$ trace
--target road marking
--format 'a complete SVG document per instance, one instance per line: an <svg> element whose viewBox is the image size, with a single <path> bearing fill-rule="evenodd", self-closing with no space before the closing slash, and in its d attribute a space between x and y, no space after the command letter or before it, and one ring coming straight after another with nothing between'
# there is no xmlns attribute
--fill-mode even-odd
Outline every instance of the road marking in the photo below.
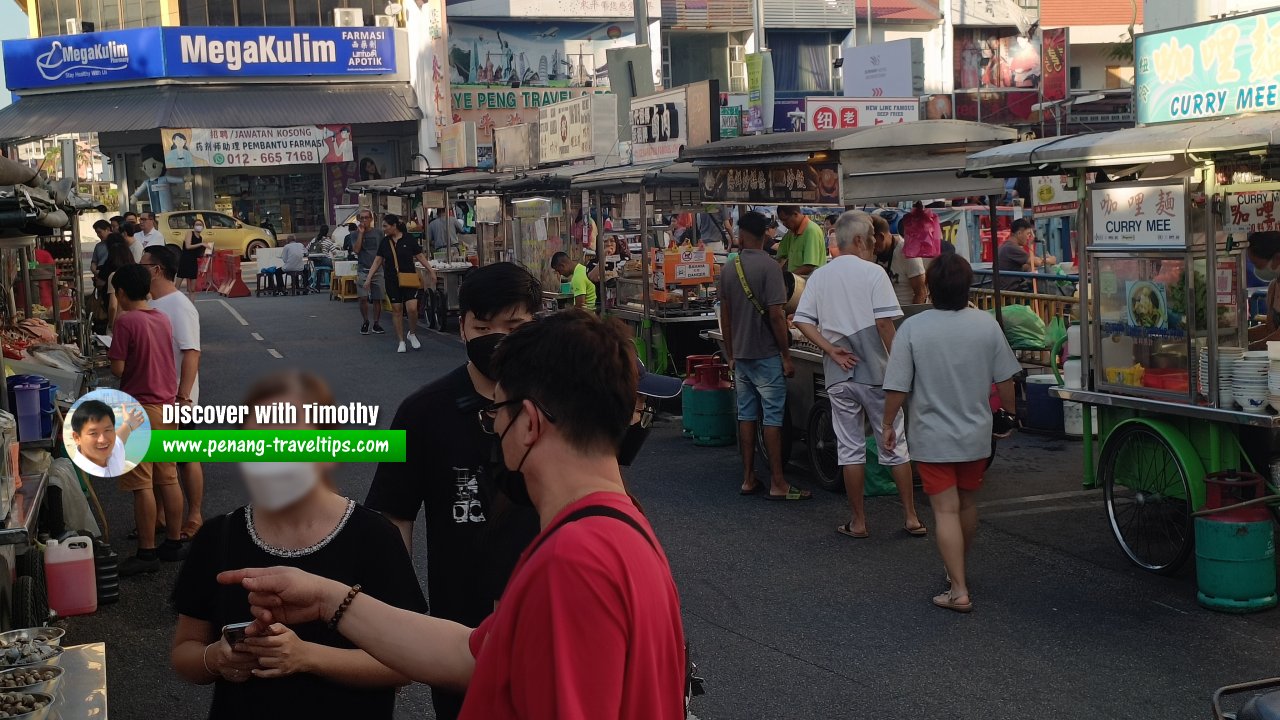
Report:
<svg viewBox="0 0 1280 720"><path fill-rule="evenodd" d="M995 518L1024 516L1042 514L1054 512L1088 509L1089 510L1102 510L1099 505L1080 503L1082 504L1068 505L1047 506L991 513L981 513L981 519L988 520Z"/></svg>
<svg viewBox="0 0 1280 720"><path fill-rule="evenodd" d="M269 348L267 351L270 355L277 359L283 359L283 357L278 351L273 348Z"/></svg>
<svg viewBox="0 0 1280 720"><path fill-rule="evenodd" d="M249 322L242 317L237 311L224 300L220 299L217 301L243 326L248 326Z"/></svg>
<svg viewBox="0 0 1280 720"><path fill-rule="evenodd" d="M1185 615L1189 615L1190 613L1177 608L1158 601L1151 601L1155 604L1159 606L1173 611Z"/></svg>
<svg viewBox="0 0 1280 720"><path fill-rule="evenodd" d="M1018 497L1001 499L977 503L977 508L983 508L1007 505L1025 504L1050 500L1056 500L1077 497L1085 497L1095 495L1101 495L1101 490L1079 490Z"/></svg>
<svg viewBox="0 0 1280 720"><path fill-rule="evenodd" d="M263 341L264 338L258 333L254 332L250 334L255 340L259 341Z"/></svg>

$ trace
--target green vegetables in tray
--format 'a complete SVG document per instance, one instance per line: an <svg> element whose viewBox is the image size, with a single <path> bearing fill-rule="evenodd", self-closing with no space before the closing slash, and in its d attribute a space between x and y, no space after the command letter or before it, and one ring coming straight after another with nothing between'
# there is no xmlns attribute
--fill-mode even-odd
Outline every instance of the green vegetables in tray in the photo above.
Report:
<svg viewBox="0 0 1280 720"><path fill-rule="evenodd" d="M1168 295L1169 308L1175 316L1170 318L1170 326L1175 326L1175 318L1178 327L1185 329L1187 325L1187 302L1186 272L1171 286ZM1207 282L1205 273L1198 269L1194 273L1195 292L1194 297L1195 306L1194 310L1198 329L1204 329L1206 320L1207 294Z"/></svg>

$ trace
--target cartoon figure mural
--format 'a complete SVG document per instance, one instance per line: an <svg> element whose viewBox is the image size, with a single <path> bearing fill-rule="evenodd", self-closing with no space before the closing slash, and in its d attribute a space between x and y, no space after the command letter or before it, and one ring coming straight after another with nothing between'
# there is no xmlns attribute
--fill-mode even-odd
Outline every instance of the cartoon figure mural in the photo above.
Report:
<svg viewBox="0 0 1280 720"><path fill-rule="evenodd" d="M152 144L141 147L141 167L147 178L131 196L134 201L145 199L149 204L150 211L158 213L169 212L173 210L171 187L185 185L185 178L167 175L164 148L158 144Z"/></svg>

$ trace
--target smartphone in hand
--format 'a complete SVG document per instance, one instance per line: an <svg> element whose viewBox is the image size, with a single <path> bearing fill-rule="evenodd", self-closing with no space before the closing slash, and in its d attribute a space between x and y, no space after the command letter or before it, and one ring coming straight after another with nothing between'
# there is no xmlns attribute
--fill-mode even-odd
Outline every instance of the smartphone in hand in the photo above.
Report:
<svg viewBox="0 0 1280 720"><path fill-rule="evenodd" d="M238 643L243 642L246 636L246 629L254 623L252 621L230 624L223 626L221 633L224 640L233 648Z"/></svg>

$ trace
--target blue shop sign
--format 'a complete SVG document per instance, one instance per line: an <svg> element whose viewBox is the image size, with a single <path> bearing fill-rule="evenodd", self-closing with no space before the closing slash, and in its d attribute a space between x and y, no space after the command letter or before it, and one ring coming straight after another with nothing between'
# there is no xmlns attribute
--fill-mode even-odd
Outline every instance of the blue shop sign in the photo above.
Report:
<svg viewBox="0 0 1280 720"><path fill-rule="evenodd" d="M333 76L395 73L396 69L394 33L391 28L369 27L279 27L275 28L217 27L213 28L165 28L163 32L167 77L304 76Z"/></svg>
<svg viewBox="0 0 1280 720"><path fill-rule="evenodd" d="M343 76L392 74L396 72L395 34L392 28L337 27L217 28L165 27L69 35L3 42L3 53L7 85L13 91L161 78Z"/></svg>
<svg viewBox="0 0 1280 720"><path fill-rule="evenodd" d="M3 56L7 87L14 90L115 82L164 77L164 67L160 28L145 28L122 31L56 36L25 40L4 41Z"/></svg>

